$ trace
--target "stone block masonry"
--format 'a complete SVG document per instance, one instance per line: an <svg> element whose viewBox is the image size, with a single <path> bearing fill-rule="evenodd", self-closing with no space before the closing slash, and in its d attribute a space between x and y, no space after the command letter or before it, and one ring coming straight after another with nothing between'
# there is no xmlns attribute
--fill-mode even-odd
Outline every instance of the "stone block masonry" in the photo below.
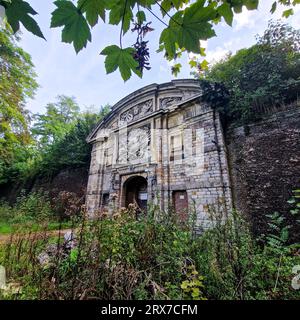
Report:
<svg viewBox="0 0 300 320"><path fill-rule="evenodd" d="M267 215L277 211L285 215L288 219L292 216L288 213L292 206L287 202L292 196L292 190L300 188L300 107L296 105L288 107L284 110L275 112L271 115L266 115L259 121L250 125L230 128L227 135L227 142L230 162L232 183L234 186L234 205L250 219L254 231L258 236L267 229ZM300 240L300 230L293 221L289 221L292 227L289 233Z"/></svg>
<svg viewBox="0 0 300 320"><path fill-rule="evenodd" d="M97 212L106 211L110 212L114 209L126 206L130 202L134 202L139 208L145 208L145 204L151 202L159 204L161 210L169 210L170 206L180 211L186 206L187 211L197 213L197 223L200 228L206 228L212 224L214 210L225 217L231 210L231 189L227 163L226 148L219 116L212 106L203 101L202 94L201 82L196 80L175 80L161 85L151 85L137 91L124 98L113 107L111 112L96 128L90 135L87 140L93 147L88 186L86 205L91 216Z"/></svg>

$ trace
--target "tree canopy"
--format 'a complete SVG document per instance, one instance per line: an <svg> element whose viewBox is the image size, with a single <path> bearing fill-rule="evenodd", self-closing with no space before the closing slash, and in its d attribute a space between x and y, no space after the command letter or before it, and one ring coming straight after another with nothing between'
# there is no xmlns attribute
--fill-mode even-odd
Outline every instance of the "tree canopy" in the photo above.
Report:
<svg viewBox="0 0 300 320"><path fill-rule="evenodd" d="M74 97L70 97L63 95L57 96L57 102L47 104L45 114L35 114L33 118L35 122L34 123L31 130L35 138L44 146L48 145L56 140L60 139L69 131L73 124L79 117L80 108L76 101Z"/></svg>
<svg viewBox="0 0 300 320"><path fill-rule="evenodd" d="M200 40L206 40L216 35L214 29L215 25L224 20L228 25L232 25L234 15L242 12L243 6L248 10L254 10L258 8L259 0L125 0L80 0L76 1L64 0L54 1L56 8L52 13L51 28L62 28L62 41L73 44L74 48L77 53L84 48L92 41L91 29L98 24L105 23L112 25L120 25L120 39L119 44L112 44L102 50L101 54L105 55L105 66L108 74L118 69L125 82L134 73L141 77L145 69L149 69L149 54L148 43L145 39L146 34L154 30L150 26L150 17L158 20L164 28L161 32L158 51L163 51L167 60L173 60L183 52L190 52L205 56L204 50L200 45ZM42 31L33 17L38 13L26 2L22 0L0 0L0 6L5 8L7 20L14 32L18 31L21 23L27 30L44 39ZM277 10L278 4L286 6L286 10L283 11L282 16L287 17L293 14L293 6L299 4L300 0L275 0L270 10L273 14ZM137 33L137 42L126 48L123 43L123 36L130 30ZM173 69L173 73L178 73L181 65L177 63ZM160 15L156 14L158 8ZM207 65L205 59L203 65Z"/></svg>
<svg viewBox="0 0 300 320"><path fill-rule="evenodd" d="M36 77L30 55L21 49L18 45L18 37L13 36L8 30L0 30L0 121L0 180L6 170L7 166L21 158L25 155L22 151L23 146L29 144L31 139L28 126L30 121L28 111L24 108L27 98L32 98L38 86L36 81Z"/></svg>
<svg viewBox="0 0 300 320"><path fill-rule="evenodd" d="M52 176L59 172L60 170L68 168L84 167L88 168L90 163L91 145L86 143L86 139L88 135L100 119L106 115L111 108L107 105L101 108L100 112L96 113L88 111L82 112L75 116L74 117L67 128L63 136L56 137L46 148L40 150L41 157L36 169L35 174L46 176ZM54 126L53 134L55 135L57 131Z"/></svg>
<svg viewBox="0 0 300 320"><path fill-rule="evenodd" d="M253 120L260 116L257 107L263 106L270 108L275 105L290 103L297 100L300 90L300 30L296 30L284 23L271 21L263 36L257 38L257 44L249 48L241 49L235 55L229 54L222 60L210 67L208 71L197 76L205 79L222 83L226 86L230 93L230 100L227 113L232 120L245 121Z"/></svg>
<svg viewBox="0 0 300 320"><path fill-rule="evenodd" d="M33 97L38 86L33 64L30 55L18 46L18 37L13 35L8 29L0 30L0 185L21 182L40 174L53 175L60 169L89 165L90 147L85 140L90 131L100 118L108 112L110 107L106 106L99 111L81 111L74 97L70 97L63 95L57 96L57 101L47 104L45 113L32 115L25 107L27 99Z"/></svg>
<svg viewBox="0 0 300 320"><path fill-rule="evenodd" d="M3 184L11 185L16 182L21 184L33 180L38 177L51 178L61 170L66 169L71 169L79 167L88 167L90 162L91 146L86 143L86 138L98 121L108 113L111 108L107 105L99 109L101 110L91 110L81 111L74 97L60 95L55 102L49 103L46 107L46 112L43 114L38 113L33 116L34 122L28 125L28 133L30 140L27 144L20 145L16 151L18 155L13 161L6 163L6 165L0 173L0 185ZM0 151L2 152L2 146L0 146Z"/></svg>
<svg viewBox="0 0 300 320"><path fill-rule="evenodd" d="M63 95L57 96L57 101L47 104L45 113L32 115L25 107L28 98L33 98L38 85L36 81L36 76L30 55L18 46L19 37L6 28L0 31L0 185L9 184L25 181L40 174L52 175L61 169L89 165L90 147L85 140L92 128L109 110L108 105L99 110L87 111L81 111L74 97L70 97Z"/></svg>

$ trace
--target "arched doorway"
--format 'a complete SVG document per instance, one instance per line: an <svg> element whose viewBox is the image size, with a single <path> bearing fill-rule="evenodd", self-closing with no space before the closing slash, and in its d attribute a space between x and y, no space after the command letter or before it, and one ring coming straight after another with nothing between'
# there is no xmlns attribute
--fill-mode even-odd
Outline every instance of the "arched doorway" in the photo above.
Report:
<svg viewBox="0 0 300 320"><path fill-rule="evenodd" d="M139 207L141 211L146 212L147 208L148 194L147 190L148 186L147 180L144 177L140 176L135 176L126 180L124 184L123 189L125 197L124 202L126 207L131 203L135 204Z"/></svg>

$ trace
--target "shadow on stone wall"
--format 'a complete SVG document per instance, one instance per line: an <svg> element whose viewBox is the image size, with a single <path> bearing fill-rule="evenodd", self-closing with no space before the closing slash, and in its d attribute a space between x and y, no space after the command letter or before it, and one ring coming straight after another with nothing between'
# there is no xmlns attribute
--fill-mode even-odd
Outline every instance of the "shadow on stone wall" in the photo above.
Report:
<svg viewBox="0 0 300 320"><path fill-rule="evenodd" d="M244 127L232 128L227 131L227 144L234 196L235 207L247 215L251 220L255 234L260 235L266 228L266 214L270 214L276 211L286 214L291 208L287 201L292 195L292 190L300 187L300 106L285 111L279 112L267 117L259 122ZM300 230L296 230L294 221L289 221L293 228L291 232L294 237L300 238Z"/></svg>
<svg viewBox="0 0 300 320"><path fill-rule="evenodd" d="M26 184L20 184L16 183L13 185L8 186L2 191L1 189L1 197L11 203L14 203L16 199L20 194L23 189L26 193L40 191L44 191L48 193L51 199L57 198L59 194L63 191L73 193L80 198L85 196L87 184L88 176L88 168L84 167L85 168L80 168L66 169L62 170L52 178L39 177L32 181L27 181Z"/></svg>

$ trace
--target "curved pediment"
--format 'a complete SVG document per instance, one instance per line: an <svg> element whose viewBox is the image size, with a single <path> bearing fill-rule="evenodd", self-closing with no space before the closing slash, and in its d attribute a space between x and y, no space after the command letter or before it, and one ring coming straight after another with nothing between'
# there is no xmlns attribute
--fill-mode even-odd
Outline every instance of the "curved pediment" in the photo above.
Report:
<svg viewBox="0 0 300 320"><path fill-rule="evenodd" d="M181 80L174 80L168 83L160 84L162 85L155 84L149 85L130 94L118 102L112 107L112 111L101 121L97 125L96 127L87 138L87 142L91 142L98 138L97 131L105 129L116 130L121 127L133 124L143 119L162 112L166 112L170 106L175 105L189 99L193 96L198 95L202 92L201 87L201 83L199 80L187 79Z"/></svg>

